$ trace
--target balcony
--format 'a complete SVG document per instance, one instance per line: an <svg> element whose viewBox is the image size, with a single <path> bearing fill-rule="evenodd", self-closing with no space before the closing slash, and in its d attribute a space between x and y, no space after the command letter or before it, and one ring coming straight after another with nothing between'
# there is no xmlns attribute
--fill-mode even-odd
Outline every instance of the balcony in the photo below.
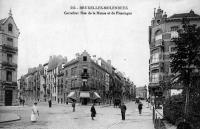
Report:
<svg viewBox="0 0 200 129"><path fill-rule="evenodd" d="M2 84L3 85L6 87L17 87L17 82L9 81L5 81L1 82Z"/></svg>
<svg viewBox="0 0 200 129"><path fill-rule="evenodd" d="M164 66L163 54L161 53L160 53L156 55L152 55L151 58L150 63L149 61L150 70L155 69L163 68Z"/></svg>
<svg viewBox="0 0 200 129"><path fill-rule="evenodd" d="M158 40L156 41L151 43L150 48L152 50L153 50L159 47L163 48L164 46L164 41L162 40Z"/></svg>
<svg viewBox="0 0 200 129"><path fill-rule="evenodd" d="M1 45L3 50L7 52L16 53L18 50L18 48L13 46L12 44L8 43L6 44Z"/></svg>
<svg viewBox="0 0 200 129"><path fill-rule="evenodd" d="M85 72L84 71L81 75L81 78L84 79L88 79L89 78L89 74Z"/></svg>
<svg viewBox="0 0 200 129"><path fill-rule="evenodd" d="M15 63L10 62L6 61L4 61L3 60L2 65L5 69L16 69L17 68L17 64Z"/></svg>
<svg viewBox="0 0 200 129"><path fill-rule="evenodd" d="M61 77L65 75L64 74L63 72L59 72L57 76L57 77Z"/></svg>

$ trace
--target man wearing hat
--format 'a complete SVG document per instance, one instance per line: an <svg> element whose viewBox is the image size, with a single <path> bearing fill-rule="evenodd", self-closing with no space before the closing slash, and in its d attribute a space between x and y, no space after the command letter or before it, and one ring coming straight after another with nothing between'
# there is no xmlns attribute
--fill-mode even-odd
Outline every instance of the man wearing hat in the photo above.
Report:
<svg viewBox="0 0 200 129"><path fill-rule="evenodd" d="M124 105L123 101L120 107L121 111L122 120L125 120L125 116L126 108L125 103Z"/></svg>

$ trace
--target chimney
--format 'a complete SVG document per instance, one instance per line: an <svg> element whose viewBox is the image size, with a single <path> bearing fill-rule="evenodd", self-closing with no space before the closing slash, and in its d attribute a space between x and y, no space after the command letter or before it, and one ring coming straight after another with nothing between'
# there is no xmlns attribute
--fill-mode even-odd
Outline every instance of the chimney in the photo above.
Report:
<svg viewBox="0 0 200 129"><path fill-rule="evenodd" d="M154 17L155 19L155 14L156 8L154 8Z"/></svg>
<svg viewBox="0 0 200 129"><path fill-rule="evenodd" d="M97 61L96 56L97 55L93 55L92 58L94 61L95 63Z"/></svg>
<svg viewBox="0 0 200 129"><path fill-rule="evenodd" d="M110 66L111 64L111 60L107 60L107 62Z"/></svg>
<svg viewBox="0 0 200 129"><path fill-rule="evenodd" d="M76 58L77 58L81 55L78 53L75 54Z"/></svg>

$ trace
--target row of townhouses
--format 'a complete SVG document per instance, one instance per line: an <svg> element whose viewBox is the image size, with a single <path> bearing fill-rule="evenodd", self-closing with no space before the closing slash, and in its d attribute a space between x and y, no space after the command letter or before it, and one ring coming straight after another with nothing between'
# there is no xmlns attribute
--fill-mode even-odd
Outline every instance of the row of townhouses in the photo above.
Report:
<svg viewBox="0 0 200 129"><path fill-rule="evenodd" d="M186 18L189 22L190 24L194 24L198 26L200 26L200 16L198 15L192 10L188 13L185 13L175 14L169 17L168 17L166 13L163 13L163 10L159 7L156 12L156 8L154 11L154 16L151 22L151 26L149 26L149 46L150 50L149 69L149 86L148 86L150 97L154 98L158 98L158 100L163 98L167 98L173 94L179 93L181 89L181 85L173 85L170 90L162 90L165 89L162 84L167 82L168 81L172 81L171 79L173 75L171 71L170 64L170 59L169 55L175 52L175 45L172 41L173 38L178 37L178 33L177 30L182 28L182 20Z"/></svg>
<svg viewBox="0 0 200 129"><path fill-rule="evenodd" d="M83 104L86 104L91 101L92 92L96 97L100 97L100 101L108 103L116 99L130 100L135 97L135 85L127 78L120 72L115 69L111 64L111 60L105 61L104 59L100 58L97 59L95 55L91 57L87 51L85 51L80 54L76 54L76 58L69 61L68 62L66 57L58 56L51 56L48 63L46 63L43 65L39 65L38 67L29 69L27 74L22 76L19 80L20 93L20 97L24 99L29 102L40 100L41 101L46 101L49 99L58 103L64 103L69 101L69 96L74 97L79 96L77 100Z"/></svg>

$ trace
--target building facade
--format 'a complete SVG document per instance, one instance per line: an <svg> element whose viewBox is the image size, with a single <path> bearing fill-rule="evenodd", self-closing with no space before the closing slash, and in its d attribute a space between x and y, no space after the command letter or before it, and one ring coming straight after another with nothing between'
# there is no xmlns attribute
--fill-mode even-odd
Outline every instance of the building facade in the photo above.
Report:
<svg viewBox="0 0 200 129"><path fill-rule="evenodd" d="M171 71L170 64L170 54L174 53L175 51L175 45L172 41L173 38L178 37L178 33L177 30L182 28L182 24L183 18L187 18L188 19L190 24L196 24L198 27L200 24L200 16L196 14L192 10L188 13L175 14L167 18L167 14L162 12L164 11L159 7L157 10L158 11L154 10L154 16L151 22L151 26L149 26L149 46L150 50L149 69L149 94L151 98L151 96L158 97L162 97L166 98L170 96L170 90L163 90L162 83L166 83L168 81L170 81L170 79L173 74ZM174 88L176 87L171 87Z"/></svg>
<svg viewBox="0 0 200 129"><path fill-rule="evenodd" d="M144 87L136 87L136 98L148 99L147 98L147 86L142 86Z"/></svg>
<svg viewBox="0 0 200 129"><path fill-rule="evenodd" d="M23 98L28 102L32 102L37 100L44 101L50 99L55 102L60 103L65 103L69 101L69 95L72 93L76 93L76 98L77 96L79 102L83 104L94 101L94 97L100 97L101 102L106 103L112 103L114 99L129 100L135 96L135 90L133 82L128 79L120 72L115 69L111 64L111 60L105 61L104 59L100 58L97 59L95 55L91 57L85 50L82 54L76 54L76 58L68 62L67 63L67 58L63 58L60 56L51 56L48 63L46 63L42 66L40 65L35 68L29 68L28 73L19 79L20 86L20 92L21 98Z"/></svg>
<svg viewBox="0 0 200 129"><path fill-rule="evenodd" d="M85 50L83 53L79 55L79 54L76 55L76 59L74 59L70 61L66 64L64 66L64 70L63 68L64 74L64 82L66 87L68 91L68 93L76 91L75 92L79 94L80 94L80 101L84 104L88 104L86 103L90 101L90 92L94 91L100 95L103 102L105 102L107 97L106 93L108 93L109 89L109 74L107 70L106 69L106 65L105 64L106 62L99 58L97 61L94 57L92 60L92 58ZM105 67L101 67L104 66L105 66Z"/></svg>
<svg viewBox="0 0 200 129"><path fill-rule="evenodd" d="M18 45L19 29L18 29L14 20L12 16L11 10L10 9L9 16L9 17L0 20L0 105L16 105L17 103L18 92L17 83L17 73L18 61L17 63L18 55Z"/></svg>
<svg viewBox="0 0 200 129"><path fill-rule="evenodd" d="M59 87L58 85L58 81L62 80L60 75L62 68L63 64L67 62L67 58L66 57L58 56L51 56L48 63L47 76L46 84L47 86L47 97L48 99L52 99L52 101L61 102L61 97L62 99L63 102L63 96L62 98L60 94L59 96L58 94L58 90L60 91L61 90L57 88L60 88L61 85L59 81ZM59 91L59 94L61 93Z"/></svg>

